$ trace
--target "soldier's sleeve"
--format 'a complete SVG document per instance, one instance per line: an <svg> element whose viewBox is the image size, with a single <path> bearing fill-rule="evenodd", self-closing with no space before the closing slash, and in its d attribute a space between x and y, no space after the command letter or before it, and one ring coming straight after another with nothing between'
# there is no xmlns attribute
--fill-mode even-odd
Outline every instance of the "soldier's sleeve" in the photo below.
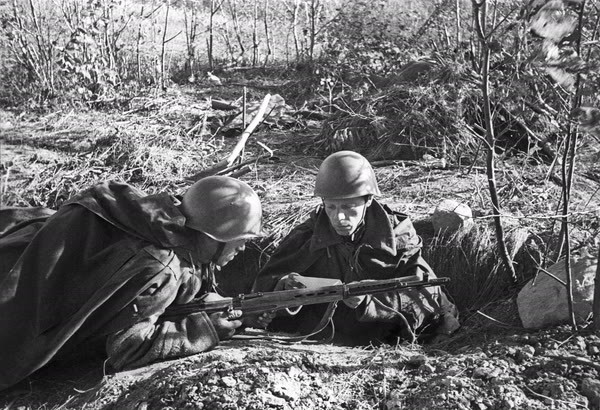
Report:
<svg viewBox="0 0 600 410"><path fill-rule="evenodd" d="M137 319L133 324L112 333L108 336L106 347L109 364L117 370L130 367L137 367L156 361L187 356L209 350L218 344L219 338L207 314L203 312L191 314L176 320L164 320L161 316L167 307L173 304L180 304L190 302L200 289L201 285L200 279L189 270L180 267L178 259L174 257L149 282L147 287L122 311L122 315L133 314ZM142 277L146 272L139 272Z"/></svg>
<svg viewBox="0 0 600 410"><path fill-rule="evenodd" d="M309 248L312 235L314 222L311 218L293 229L283 240L265 265L259 272L253 286L253 292L264 291L272 291L281 277L293 272L302 274L308 267L307 262L311 260Z"/></svg>

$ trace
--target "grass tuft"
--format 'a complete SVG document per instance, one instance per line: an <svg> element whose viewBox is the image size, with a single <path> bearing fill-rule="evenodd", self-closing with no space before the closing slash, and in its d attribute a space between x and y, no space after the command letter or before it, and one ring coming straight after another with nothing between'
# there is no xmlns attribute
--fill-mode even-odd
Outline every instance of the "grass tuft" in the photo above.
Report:
<svg viewBox="0 0 600 410"><path fill-rule="evenodd" d="M483 224L478 224L467 230L461 230L449 235L436 235L425 240L423 254L438 276L449 277L452 281L447 287L455 302L460 310L474 310L507 296L507 290L512 288L512 280L499 255L497 249L494 229L491 225ZM529 261L525 263L525 258L532 258L524 247L529 236L526 230L519 228L513 228L506 233L507 246L512 257L520 263L523 267L520 272L523 277L532 275L528 272L536 265Z"/></svg>

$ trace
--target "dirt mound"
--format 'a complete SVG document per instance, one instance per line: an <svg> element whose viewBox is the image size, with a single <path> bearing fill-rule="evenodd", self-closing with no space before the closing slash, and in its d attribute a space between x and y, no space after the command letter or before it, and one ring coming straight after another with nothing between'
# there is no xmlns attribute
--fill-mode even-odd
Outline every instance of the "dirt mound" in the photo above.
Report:
<svg viewBox="0 0 600 410"><path fill-rule="evenodd" d="M75 409L362 409L558 409L593 408L598 397L586 387L599 378L600 337L588 334L574 334L566 327L532 333L493 327L467 327L453 341L433 346L403 345L358 348L323 344L290 344L261 340L234 340L223 344L211 352L104 377L94 388L86 391L75 389L76 381L62 381L60 394L69 396L60 408ZM40 394L39 384L32 384L40 405L47 406L58 392L56 386L44 396ZM26 394L12 401L13 406L24 404L36 406ZM57 367L56 374L65 374Z"/></svg>

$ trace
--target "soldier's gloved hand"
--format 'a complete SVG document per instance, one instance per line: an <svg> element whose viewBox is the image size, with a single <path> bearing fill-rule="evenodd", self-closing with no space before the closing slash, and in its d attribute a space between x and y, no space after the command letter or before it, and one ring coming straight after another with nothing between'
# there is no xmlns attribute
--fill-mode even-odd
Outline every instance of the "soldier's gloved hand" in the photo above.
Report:
<svg viewBox="0 0 600 410"><path fill-rule="evenodd" d="M274 290L276 291L294 289L299 289L306 288L306 285L297 279L302 278L302 275L295 273L290 273L290 274L283 276L277 283Z"/></svg>
<svg viewBox="0 0 600 410"><path fill-rule="evenodd" d="M228 339L232 337L236 329L242 325L242 321L236 319L242 316L242 312L238 310L219 312L208 315L217 333L220 340ZM206 302L218 301L225 298L220 295L212 292L205 295L200 299Z"/></svg>
<svg viewBox="0 0 600 410"><path fill-rule="evenodd" d="M264 312L258 315L254 315L244 318L243 322L245 326L249 327L262 329L266 329L276 315L275 311L268 312Z"/></svg>
<svg viewBox="0 0 600 410"><path fill-rule="evenodd" d="M357 296L348 298L343 300L344 304L349 307L353 309L356 309L364 300L366 296L362 295L364 296Z"/></svg>
<svg viewBox="0 0 600 410"><path fill-rule="evenodd" d="M241 320L232 319L232 317L240 317L243 312L235 310L236 311L224 312L218 312L210 314L209 317L217 333L220 340L225 340L231 338L234 334L236 329L243 325Z"/></svg>

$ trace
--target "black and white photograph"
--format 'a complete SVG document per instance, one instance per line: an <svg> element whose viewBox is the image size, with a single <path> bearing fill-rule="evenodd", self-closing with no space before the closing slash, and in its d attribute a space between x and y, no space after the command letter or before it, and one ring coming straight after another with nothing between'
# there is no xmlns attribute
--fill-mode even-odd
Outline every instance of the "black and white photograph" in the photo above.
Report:
<svg viewBox="0 0 600 410"><path fill-rule="evenodd" d="M600 103L600 0L0 0L0 410L600 410Z"/></svg>

